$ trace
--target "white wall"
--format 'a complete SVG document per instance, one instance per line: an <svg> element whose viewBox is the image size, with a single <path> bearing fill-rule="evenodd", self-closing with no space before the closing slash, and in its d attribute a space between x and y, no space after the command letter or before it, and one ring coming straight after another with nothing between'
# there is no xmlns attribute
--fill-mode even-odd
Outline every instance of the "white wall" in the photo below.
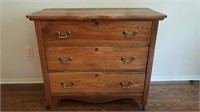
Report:
<svg viewBox="0 0 200 112"><path fill-rule="evenodd" d="M198 50L197 53L198 51L199 63L199 71L200 69L200 0L198 0L198 43L199 47L198 45Z"/></svg>
<svg viewBox="0 0 200 112"><path fill-rule="evenodd" d="M2 19L0 19L0 81L1 79L2 68L1 70L2 67L2 31L1 33L2 29ZM2 17L2 10L0 10L0 17ZM0 0L0 7L2 7L2 3L1 2L3 1Z"/></svg>
<svg viewBox="0 0 200 112"><path fill-rule="evenodd" d="M148 0L148 2L145 0L3 0L1 9L3 13L3 16L1 16L3 28L2 31L2 72L2 83L27 83L42 82L42 78L39 58L36 39L34 29L34 23L25 18L25 15L46 8L104 8L121 8L148 7L168 15L168 18L161 22L160 21L159 27L158 36L153 69L152 80L192 80L196 79L200 80L200 53L198 47L200 47L197 43L200 43L199 35L197 27L198 25L198 7L197 0L153 0ZM26 44L32 46L34 51L34 57L26 57L25 48Z"/></svg>

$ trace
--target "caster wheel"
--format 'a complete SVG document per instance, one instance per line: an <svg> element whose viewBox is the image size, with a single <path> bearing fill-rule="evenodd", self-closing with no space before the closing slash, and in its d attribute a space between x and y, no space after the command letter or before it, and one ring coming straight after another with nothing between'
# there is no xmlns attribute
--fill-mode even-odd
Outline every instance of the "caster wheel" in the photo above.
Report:
<svg viewBox="0 0 200 112"><path fill-rule="evenodd" d="M46 106L46 109L49 110L51 109L51 106Z"/></svg>
<svg viewBox="0 0 200 112"><path fill-rule="evenodd" d="M146 109L145 105L142 105L142 111L145 111Z"/></svg>

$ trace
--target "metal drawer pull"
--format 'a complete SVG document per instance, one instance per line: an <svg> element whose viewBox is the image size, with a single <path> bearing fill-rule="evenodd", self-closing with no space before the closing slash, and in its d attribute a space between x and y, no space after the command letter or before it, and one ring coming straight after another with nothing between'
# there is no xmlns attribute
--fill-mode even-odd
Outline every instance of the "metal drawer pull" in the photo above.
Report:
<svg viewBox="0 0 200 112"><path fill-rule="evenodd" d="M60 31L57 31L56 34L57 38L61 39L65 39L69 37L70 33L70 31L66 31L63 35Z"/></svg>
<svg viewBox="0 0 200 112"><path fill-rule="evenodd" d="M121 57L121 61L125 64L131 64L135 59L136 58L132 57L128 59L125 58L127 57Z"/></svg>
<svg viewBox="0 0 200 112"><path fill-rule="evenodd" d="M131 81L126 84L125 85L124 81L121 81L120 84L121 88L131 88L133 84Z"/></svg>
<svg viewBox="0 0 200 112"><path fill-rule="evenodd" d="M74 59L72 57L68 57L66 61L65 62L63 57L58 58L58 60L63 64L70 64L70 62Z"/></svg>
<svg viewBox="0 0 200 112"><path fill-rule="evenodd" d="M73 82L69 82L68 86L66 83L67 82L62 82L60 83L63 88L73 88L71 87L75 84Z"/></svg>
<svg viewBox="0 0 200 112"><path fill-rule="evenodd" d="M127 30L123 31L123 33L124 34L126 38L131 39L129 38L133 38L138 34L138 30L134 30L131 35L129 35Z"/></svg>

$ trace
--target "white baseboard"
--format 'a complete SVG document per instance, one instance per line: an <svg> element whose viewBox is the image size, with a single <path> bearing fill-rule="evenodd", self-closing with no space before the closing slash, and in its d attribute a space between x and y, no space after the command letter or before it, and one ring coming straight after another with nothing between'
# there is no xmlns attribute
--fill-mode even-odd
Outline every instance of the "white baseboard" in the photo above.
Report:
<svg viewBox="0 0 200 112"><path fill-rule="evenodd" d="M176 75L172 76L162 76L154 75L151 77L151 81L181 81L196 80L200 80L200 75L189 75L185 76L187 75L183 76L178 75L180 76Z"/></svg>
<svg viewBox="0 0 200 112"><path fill-rule="evenodd" d="M179 77L181 76L159 76L153 75L151 79L151 81L180 81L195 80L200 80L200 75L196 75L184 76ZM30 79L2 79L0 80L0 84L23 84L27 83L25 84L32 83L43 83L43 79L41 78L32 78Z"/></svg>
<svg viewBox="0 0 200 112"><path fill-rule="evenodd" d="M26 84L31 83L43 83L43 79L41 78L32 78L30 79L2 79L0 80L0 84L23 84L28 83Z"/></svg>

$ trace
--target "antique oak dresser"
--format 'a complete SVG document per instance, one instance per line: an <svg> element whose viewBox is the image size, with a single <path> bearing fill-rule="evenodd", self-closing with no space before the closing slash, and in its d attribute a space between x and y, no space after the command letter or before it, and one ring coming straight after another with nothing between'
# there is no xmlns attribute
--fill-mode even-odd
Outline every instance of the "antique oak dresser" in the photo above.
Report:
<svg viewBox="0 0 200 112"><path fill-rule="evenodd" d="M37 38L45 89L46 98L49 106L57 103L63 99L70 99L90 102L101 103L118 99L129 98L140 104L144 111L146 105L149 91L153 59L157 32L159 20L166 18L166 15L160 13L146 8L95 9L90 8L92 9L45 9L38 12L27 15L27 18L34 21Z"/></svg>

